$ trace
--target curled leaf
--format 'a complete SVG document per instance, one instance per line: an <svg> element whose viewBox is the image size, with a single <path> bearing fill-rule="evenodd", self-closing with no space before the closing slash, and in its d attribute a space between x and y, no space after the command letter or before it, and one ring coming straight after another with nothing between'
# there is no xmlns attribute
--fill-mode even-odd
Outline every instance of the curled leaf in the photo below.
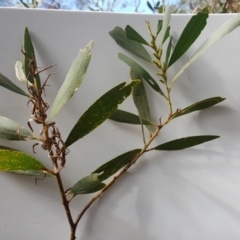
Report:
<svg viewBox="0 0 240 240"><path fill-rule="evenodd" d="M15 73L18 80L23 83L27 85L28 84L29 86L33 86L31 85L33 84L28 81L27 80L26 76L23 71L22 64L20 61L17 61L15 65Z"/></svg>
<svg viewBox="0 0 240 240"><path fill-rule="evenodd" d="M71 194L75 195L80 194L87 194L96 192L102 189L107 185L103 183L99 180L98 175L99 174L92 174L83 178L74 185L66 194L66 195Z"/></svg>

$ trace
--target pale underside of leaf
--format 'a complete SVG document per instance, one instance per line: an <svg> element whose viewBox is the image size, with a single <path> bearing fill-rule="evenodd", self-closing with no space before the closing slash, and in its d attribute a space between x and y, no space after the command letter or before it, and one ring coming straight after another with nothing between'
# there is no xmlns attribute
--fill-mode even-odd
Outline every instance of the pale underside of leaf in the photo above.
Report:
<svg viewBox="0 0 240 240"><path fill-rule="evenodd" d="M170 5L168 4L164 13L164 16L162 24L161 30L159 34L159 38L160 48L164 42L165 35L168 28L168 27L170 20L171 16L170 11Z"/></svg>
<svg viewBox="0 0 240 240"><path fill-rule="evenodd" d="M152 62L152 58L151 57L145 48L139 43L131 40L127 38L126 33L123 29L119 27L116 27L111 31L109 33L116 42L119 45L130 52L134 54L140 58L151 63Z"/></svg>
<svg viewBox="0 0 240 240"><path fill-rule="evenodd" d="M107 185L103 183L99 180L98 175L99 174L92 174L83 178L74 185L66 194L66 195L71 194L75 195L80 194L87 194L96 192L102 189Z"/></svg>
<svg viewBox="0 0 240 240"><path fill-rule="evenodd" d="M81 84L87 70L88 66L90 62L91 56L90 52L93 45L93 41L92 41L83 49L81 49L77 57L75 58L63 83L57 94L52 107L48 120L51 121L53 118L68 101L74 94Z"/></svg>
<svg viewBox="0 0 240 240"><path fill-rule="evenodd" d="M138 79L141 81L139 84L133 87L133 91L132 94L135 105L138 111L141 124L143 124L142 119L146 119L147 121L151 122L150 112L149 107L147 95L143 82L140 76L135 72L134 72L131 67L130 72L130 76L131 80ZM153 129L151 125L146 125L147 128L151 135ZM144 137L144 133L143 131L143 135Z"/></svg>
<svg viewBox="0 0 240 240"><path fill-rule="evenodd" d="M28 140L36 139L36 136L31 132L16 122L8 118L1 116L0 117L0 137L1 139L12 140Z"/></svg>

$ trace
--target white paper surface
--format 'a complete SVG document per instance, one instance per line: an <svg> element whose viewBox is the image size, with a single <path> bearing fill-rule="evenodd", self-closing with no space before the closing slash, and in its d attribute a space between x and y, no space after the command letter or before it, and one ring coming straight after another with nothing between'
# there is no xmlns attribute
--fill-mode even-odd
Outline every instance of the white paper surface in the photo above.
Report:
<svg viewBox="0 0 240 240"><path fill-rule="evenodd" d="M240 47L239 42L240 28L224 38L187 69L174 86L173 95L174 108L183 108L197 101L214 96L227 97L226 101L212 108L176 119L165 128L152 146L181 137L204 134L221 135L220 139L184 151L168 152L155 152L144 155L141 160L109 189L91 208L84 216L77 231L77 240L147 240L235 240L240 239L240 153L239 149L240 129L240 68ZM129 68L116 57L118 52L125 53L107 33L116 26L125 27L128 23L140 33L147 37L145 21L150 21L154 29L161 15L119 14L106 13L28 10L20 9L0 9L0 72L20 86L14 74L14 65L17 60L22 60L21 50L24 27L28 26L34 43L39 67L46 67L53 64L58 65L42 75L42 80L51 72L57 72L50 79L50 87L46 88L48 99L52 101L79 49L84 47L90 40L94 40L91 63L82 85L76 94L57 116L56 122L65 139L79 117L95 100L112 87L129 79ZM0 240L67 240L69 236L69 228L54 179L47 178L35 184L34 178L0 173ZM107 121L98 128L71 147L66 166L62 173L65 189L69 188L77 181L90 173L103 163L125 152L142 146L141 128ZM27 127L30 109L26 104L26 99L0 87L0 114L17 121ZM212 15L208 20L208 25L199 39L189 51L171 68L170 77L182 66L207 36L208 36L232 15ZM41 147L36 148L37 155L33 155L30 142L9 142L0 140L0 144L23 150L39 159L47 166L52 167ZM152 111L155 119L166 116L167 107L160 97L155 95L147 88L152 106ZM171 22L173 36L177 37L191 16L173 15ZM71 204L75 217L92 196L84 195L75 198ZM136 113L132 100L128 98L120 108Z"/></svg>

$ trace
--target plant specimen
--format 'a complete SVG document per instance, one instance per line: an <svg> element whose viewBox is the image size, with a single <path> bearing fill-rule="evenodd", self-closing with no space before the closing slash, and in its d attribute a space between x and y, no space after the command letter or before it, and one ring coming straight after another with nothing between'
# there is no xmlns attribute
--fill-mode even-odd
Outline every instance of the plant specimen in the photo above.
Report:
<svg viewBox="0 0 240 240"><path fill-rule="evenodd" d="M57 114L73 95L79 87L87 70L91 57L92 41L84 49L80 51L73 63L54 101L50 106L45 97L45 89L50 79L50 75L42 82L39 74L52 66L42 69L38 68L33 46L28 29L25 29L24 38L24 47L22 51L25 63L17 62L15 66L17 78L26 85L24 91L0 73L0 85L16 93L26 97L28 105L32 106L31 117L27 128L11 119L0 115L0 138L17 141L33 141L32 149L34 153L37 147L41 147L47 154L52 164L52 169L48 169L40 161L27 154L9 146L0 146L0 171L3 171L25 175L53 177L57 184L70 228L70 240L76 239L76 229L82 217L92 204L121 176L144 154L151 151L181 150L212 140L218 137L214 135L191 136L178 139L155 146L154 141L164 126L174 119L192 112L203 110L221 102L225 98L215 97L206 99L193 104L183 109L175 109L171 99L171 91L175 82L183 71L215 42L240 24L240 19L238 15L226 23L219 29L204 43L175 76L170 82L166 71L184 54L197 38L206 25L207 14L199 14L193 16L183 31L174 48L173 49L169 25L170 19L169 8L167 8L163 20L159 20L157 31L153 33L149 23L147 21L147 28L149 32L150 42L141 37L132 27L128 26L124 30L118 27L110 32L111 36L123 47L156 67L158 82L138 63L124 54L119 54L119 58L129 65L131 79L130 83L121 83L107 92L88 108L75 124L66 139L61 136L61 128L54 122ZM130 150L110 160L79 180L72 187L65 189L61 176L61 172L67 166L69 155L68 147L72 145L95 129L108 118L117 121L141 126L143 145L139 148ZM169 112L165 120L160 117L156 123L151 117L144 81L168 104ZM70 206L72 201L77 195L96 193L74 220ZM140 116L116 108L131 94ZM148 46L153 52L153 59L142 45ZM36 130L40 125L40 133L36 135ZM145 132L145 125L148 132ZM163 47L164 43L168 47Z"/></svg>

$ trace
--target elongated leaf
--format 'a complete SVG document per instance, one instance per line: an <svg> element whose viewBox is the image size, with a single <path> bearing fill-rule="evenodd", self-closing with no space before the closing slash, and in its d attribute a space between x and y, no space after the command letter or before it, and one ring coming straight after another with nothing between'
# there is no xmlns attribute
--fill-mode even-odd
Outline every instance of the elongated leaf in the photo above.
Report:
<svg viewBox="0 0 240 240"><path fill-rule="evenodd" d="M121 59L123 61L139 75L156 91L160 93L162 95L164 95L162 91L157 83L146 70L142 67L136 62L132 59L125 55L121 53L118 54L119 59Z"/></svg>
<svg viewBox="0 0 240 240"><path fill-rule="evenodd" d="M151 122L150 112L149 107L148 100L145 88L141 78L137 73L132 70L132 67L130 70L130 76L131 80L138 79L142 81L137 85L133 87L133 91L132 94L134 102L139 114L140 121L143 125L142 119L146 119L147 121ZM150 133L152 133L152 128L150 125L146 125L147 128Z"/></svg>
<svg viewBox="0 0 240 240"><path fill-rule="evenodd" d="M164 16L162 26L159 37L160 47L161 47L164 42L164 40L169 24L171 16L170 11L170 5L168 4L164 13Z"/></svg>
<svg viewBox="0 0 240 240"><path fill-rule="evenodd" d="M66 194L75 194L73 195L82 194L87 194L96 192L102 189L107 185L103 183L99 180L98 174L92 174L83 178L74 185Z"/></svg>
<svg viewBox="0 0 240 240"><path fill-rule="evenodd" d="M208 14L198 13L198 14L192 17L184 29L175 47L170 59L168 67L169 67L181 57L189 48L195 41L199 36L201 32L205 27L207 23Z"/></svg>
<svg viewBox="0 0 240 240"><path fill-rule="evenodd" d="M91 41L84 49L80 49L80 51L76 58L74 60L65 79L65 80L62 85L58 92L53 104L51 111L49 115L49 121L53 119L53 118L67 102L74 94L77 90L82 82L90 62L91 56L90 52L93 45L93 41Z"/></svg>
<svg viewBox="0 0 240 240"><path fill-rule="evenodd" d="M125 29L126 35L128 39L132 40L141 44L144 44L148 46L149 45L147 41L135 30L129 25L127 25Z"/></svg>
<svg viewBox="0 0 240 240"><path fill-rule="evenodd" d="M168 38L169 38L170 34L170 26L168 26L163 40L163 45Z"/></svg>
<svg viewBox="0 0 240 240"><path fill-rule="evenodd" d="M171 119L173 119L192 112L202 110L208 108L217 104L225 100L225 98L217 97L212 97L214 98L210 98L200 101L189 106L188 107L181 110L180 110L172 115Z"/></svg>
<svg viewBox="0 0 240 240"><path fill-rule="evenodd" d="M196 145L202 144L202 143L206 142L219 138L219 136L209 135L203 135L199 136L194 136L177 139L160 145L152 149L157 150L165 150L169 151L174 150L180 150L192 147Z"/></svg>
<svg viewBox="0 0 240 240"><path fill-rule="evenodd" d="M80 118L76 124L71 131L65 143L66 147L70 146L70 145L86 135L92 131L96 128L108 118L113 114L118 107L118 105L122 103L131 93L132 87L139 83L139 81L133 81L129 84L127 86L125 82L118 85L110 90L102 96L92 105L89 108Z"/></svg>
<svg viewBox="0 0 240 240"><path fill-rule="evenodd" d="M126 33L123 29L119 27L116 27L111 31L109 33L116 42L119 45L130 52L134 54L140 58L151 63L152 63L152 59L151 57L144 47L139 43L131 40L127 38Z"/></svg>
<svg viewBox="0 0 240 240"><path fill-rule="evenodd" d="M24 175L35 176L43 175L45 174L53 177L54 175L43 165L37 160L34 158L28 155L27 154L14 149L9 148L4 146L0 146L0 171L2 171L20 174Z"/></svg>
<svg viewBox="0 0 240 240"><path fill-rule="evenodd" d="M31 8L24 2L22 1L24 0L20 0L20 2L27 8Z"/></svg>
<svg viewBox="0 0 240 240"><path fill-rule="evenodd" d="M99 174L98 178L99 178L100 181L103 181L108 178L114 174L129 163L132 162L141 151L141 149L134 149L119 156L109 161L101 166L92 173L95 174Z"/></svg>
<svg viewBox="0 0 240 240"><path fill-rule="evenodd" d="M162 28L162 26L163 20L158 20L157 30L156 35L157 36L158 35Z"/></svg>
<svg viewBox="0 0 240 240"><path fill-rule="evenodd" d="M25 140L29 139L29 140L33 139L37 139L36 138L33 133L26 129L16 122L8 118L1 116L0 117L0 137L1 139L12 140Z"/></svg>
<svg viewBox="0 0 240 240"><path fill-rule="evenodd" d="M171 53L172 45L172 36L169 41L166 53L165 62L166 65L168 65L169 58Z"/></svg>
<svg viewBox="0 0 240 240"><path fill-rule="evenodd" d="M8 89L9 90L13 92L17 93L21 95L29 97L28 96L28 94L26 93L20 88L11 81L6 77L2 74L0 72L0 86L1 86Z"/></svg>
<svg viewBox="0 0 240 240"><path fill-rule="evenodd" d="M149 1L147 1L147 5L152 12L154 12L154 10L152 6Z"/></svg>
<svg viewBox="0 0 240 240"><path fill-rule="evenodd" d="M231 18L231 19L227 21L222 25L207 38L204 42L196 51L193 55L188 61L179 71L175 76L172 81L171 87L178 78L184 71L189 65L190 65L197 59L213 45L223 37L235 29L240 25L240 14L235 14L237 15Z"/></svg>
<svg viewBox="0 0 240 240"><path fill-rule="evenodd" d="M114 121L130 124L141 124L140 121L139 116L136 115L129 112L118 109L108 118ZM144 119L142 119L143 124L146 125L154 125L154 124Z"/></svg>
<svg viewBox="0 0 240 240"><path fill-rule="evenodd" d="M41 87L41 83L40 79L39 74L36 74L35 77L29 72L31 72L30 69L31 62L34 60L35 66L36 69L37 65L34 49L29 31L27 27L25 28L24 37L24 50L26 55L24 57L24 68L25 74L30 82L33 84L36 79L37 88L40 89Z"/></svg>

